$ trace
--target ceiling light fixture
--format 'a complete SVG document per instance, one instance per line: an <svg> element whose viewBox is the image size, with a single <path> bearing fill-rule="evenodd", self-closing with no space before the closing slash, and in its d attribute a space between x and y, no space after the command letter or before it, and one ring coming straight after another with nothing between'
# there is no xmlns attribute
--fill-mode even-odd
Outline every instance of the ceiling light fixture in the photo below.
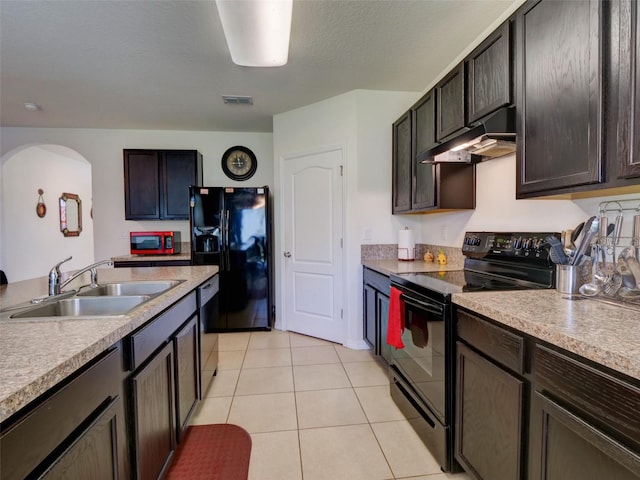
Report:
<svg viewBox="0 0 640 480"><path fill-rule="evenodd" d="M37 111L42 110L42 107L39 105L33 102L24 102L24 108L29 111Z"/></svg>
<svg viewBox="0 0 640 480"><path fill-rule="evenodd" d="M293 0L215 0L232 60L236 65L254 67L276 67L285 65L288 60L289 42L290 38Z"/></svg>

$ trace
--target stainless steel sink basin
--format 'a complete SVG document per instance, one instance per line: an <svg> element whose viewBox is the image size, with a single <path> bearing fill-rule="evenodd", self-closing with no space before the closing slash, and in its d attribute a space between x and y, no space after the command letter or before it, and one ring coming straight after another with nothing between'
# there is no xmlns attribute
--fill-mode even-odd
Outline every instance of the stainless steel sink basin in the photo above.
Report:
<svg viewBox="0 0 640 480"><path fill-rule="evenodd" d="M157 295L166 291L174 287L183 282L183 280L160 280L156 281L135 281L119 283L109 283L100 285L96 287L83 290L76 295L84 297L101 296L119 296L142 295Z"/></svg>
<svg viewBox="0 0 640 480"><path fill-rule="evenodd" d="M10 318L56 317L71 316L71 317L84 316L118 316L123 315L137 306L151 298L149 295L132 295L130 296L74 297L66 299L63 299L47 303L41 306L14 314Z"/></svg>

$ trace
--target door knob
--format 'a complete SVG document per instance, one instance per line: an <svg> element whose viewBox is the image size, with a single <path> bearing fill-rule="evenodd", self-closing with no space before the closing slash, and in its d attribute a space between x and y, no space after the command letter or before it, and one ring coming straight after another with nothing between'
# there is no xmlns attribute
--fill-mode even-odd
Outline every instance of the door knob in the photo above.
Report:
<svg viewBox="0 0 640 480"><path fill-rule="evenodd" d="M290 258L291 257L291 253L287 251L285 253L284 251L284 255L286 258Z"/></svg>

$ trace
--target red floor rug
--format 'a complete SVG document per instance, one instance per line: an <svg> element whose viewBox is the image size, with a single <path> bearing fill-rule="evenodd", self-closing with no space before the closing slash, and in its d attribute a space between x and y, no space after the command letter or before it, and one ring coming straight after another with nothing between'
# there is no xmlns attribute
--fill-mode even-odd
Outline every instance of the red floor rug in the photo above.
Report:
<svg viewBox="0 0 640 480"><path fill-rule="evenodd" d="M167 476L167 480L246 480L248 476L249 464L251 449L251 436L243 429L235 425L227 424L204 425L190 426L181 445L176 453Z"/></svg>

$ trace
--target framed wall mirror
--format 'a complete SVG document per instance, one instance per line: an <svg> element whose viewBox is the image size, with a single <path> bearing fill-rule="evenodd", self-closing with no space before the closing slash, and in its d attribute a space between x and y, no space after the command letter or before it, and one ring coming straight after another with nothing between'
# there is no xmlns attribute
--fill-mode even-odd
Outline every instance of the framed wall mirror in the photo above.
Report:
<svg viewBox="0 0 640 480"><path fill-rule="evenodd" d="M79 236L82 230L82 215L81 200L77 194L63 193L59 200L60 222L60 229L65 237Z"/></svg>

